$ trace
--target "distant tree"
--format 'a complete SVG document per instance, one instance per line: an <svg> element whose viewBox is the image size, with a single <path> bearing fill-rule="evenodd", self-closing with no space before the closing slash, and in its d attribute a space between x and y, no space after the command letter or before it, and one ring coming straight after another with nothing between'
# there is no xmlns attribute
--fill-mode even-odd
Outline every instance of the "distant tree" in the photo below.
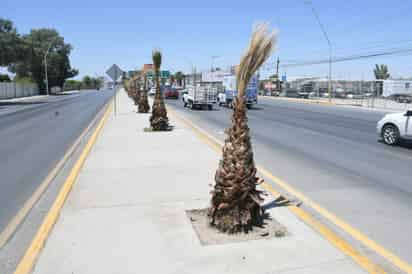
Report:
<svg viewBox="0 0 412 274"><path fill-rule="evenodd" d="M10 75L4 74L0 74L0 82L11 82L11 80L9 76Z"/></svg>
<svg viewBox="0 0 412 274"><path fill-rule="evenodd" d="M44 56L48 48L50 47L47 59L49 87L57 86L59 87L63 87L65 80L73 77L77 75L78 71L72 68L70 64L69 56L72 49L71 45L64 42L64 38L60 36L58 32L53 29L41 28L43 29L32 29L30 33L22 37L22 50L21 57L19 61L9 66L9 71L16 73L18 77L29 77L33 79L39 87L41 93L45 93L45 79Z"/></svg>
<svg viewBox="0 0 412 274"><path fill-rule="evenodd" d="M80 90L82 85L82 82L77 80L66 80L64 86L64 90Z"/></svg>
<svg viewBox="0 0 412 274"><path fill-rule="evenodd" d="M390 78L390 75L388 71L388 66L383 64L381 65L376 64L375 66L374 73L376 79L379 80L385 80Z"/></svg>
<svg viewBox="0 0 412 274"><path fill-rule="evenodd" d="M84 76L82 79L82 83L84 88L92 88L93 81L92 77L88 76Z"/></svg>
<svg viewBox="0 0 412 274"><path fill-rule="evenodd" d="M93 78L92 80L94 88L96 89L100 89L103 85L103 80L100 78Z"/></svg>
<svg viewBox="0 0 412 274"><path fill-rule="evenodd" d="M277 81L278 79L278 75L276 74L271 75L269 76L269 80L273 81Z"/></svg>
<svg viewBox="0 0 412 274"><path fill-rule="evenodd" d="M17 32L16 28L14 26L12 21L5 19L0 18L0 65L5 67L10 65L18 61L22 56L22 42L20 37Z"/></svg>
<svg viewBox="0 0 412 274"><path fill-rule="evenodd" d="M178 86L182 86L183 81L184 77L184 74L180 71L179 71L175 73L174 77L176 81L178 84Z"/></svg>

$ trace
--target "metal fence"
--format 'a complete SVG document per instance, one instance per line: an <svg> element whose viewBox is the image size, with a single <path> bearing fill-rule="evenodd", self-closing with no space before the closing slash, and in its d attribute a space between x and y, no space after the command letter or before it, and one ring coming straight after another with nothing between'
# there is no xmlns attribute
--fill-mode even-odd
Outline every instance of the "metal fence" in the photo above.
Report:
<svg viewBox="0 0 412 274"><path fill-rule="evenodd" d="M389 98L379 97L369 97L367 98L331 98L330 102L337 105L343 105L360 107L367 108L371 108L385 110L399 111L408 110L412 110L412 103L409 102L401 103ZM330 99L326 98L310 97L305 99L305 98L294 97L293 100L305 102L311 101L317 103L328 103ZM279 96L285 98L290 96Z"/></svg>
<svg viewBox="0 0 412 274"><path fill-rule="evenodd" d="M0 83L0 99L7 99L23 97L30 96L38 95L39 94L39 90L36 84L24 83L8 82L6 83Z"/></svg>
<svg viewBox="0 0 412 274"><path fill-rule="evenodd" d="M337 104L348 105L362 106L362 107L382 109L389 110L398 110L400 111L405 110L412 109L412 103L406 103L408 102L402 103L388 98L380 97L369 97L371 98L351 99L346 99L334 98L332 99L333 103Z"/></svg>

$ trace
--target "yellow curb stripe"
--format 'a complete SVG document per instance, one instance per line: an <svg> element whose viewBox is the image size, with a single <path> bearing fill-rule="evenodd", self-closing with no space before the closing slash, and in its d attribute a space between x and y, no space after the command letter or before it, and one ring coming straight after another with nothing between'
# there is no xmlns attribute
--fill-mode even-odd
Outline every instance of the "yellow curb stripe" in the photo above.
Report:
<svg viewBox="0 0 412 274"><path fill-rule="evenodd" d="M389 261L396 266L407 273L412 273L412 266L406 262L401 259L393 253L387 250L382 246L370 239L365 235L355 228L342 220L332 213L307 197L302 193L291 186L284 181L277 177L273 175L267 170L262 167L258 166L258 170L265 176L269 178L283 189L292 194L298 199L304 203L309 206L317 212L335 225L372 250Z"/></svg>
<svg viewBox="0 0 412 274"><path fill-rule="evenodd" d="M397 257L374 242L349 225L345 223L327 210L321 207L277 177L273 175L268 171L260 166L257 166L258 171L265 176L269 178L275 183L296 197L310 206L320 214L359 241L370 248L383 257L390 261L395 265L408 273L412 273L410 266ZM324 225L317 221L309 214L302 209L297 210L296 207L290 207L293 213L303 220L327 239L337 248L350 257L364 269L370 273L386 273L381 268L372 262L366 257L359 253L348 243ZM221 142L191 122L174 111L170 113L183 122L196 133L197 136L214 150L220 153L222 145ZM273 194L278 195L279 193L272 187L265 183L261 185Z"/></svg>
<svg viewBox="0 0 412 274"><path fill-rule="evenodd" d="M386 272L383 269L376 265L367 258L354 249L349 243L335 233L325 225L321 223L314 218L308 213L304 210L298 207L294 206L287 206L294 214L311 227L316 231L322 235L333 245L340 250L346 255L352 258L353 260L370 273L378 273L382 274ZM264 189L272 193L275 197L280 195L280 193L267 183L262 183Z"/></svg>
<svg viewBox="0 0 412 274"><path fill-rule="evenodd" d="M91 136L71 171L48 213L44 219L42 224L36 234L25 254L19 263L14 273L15 274L27 274L31 271L40 252L51 231L59 216L61 210L69 193L73 186L83 165L106 121L111 111L110 105L114 103L112 99L111 102L107 107L105 112L98 125Z"/></svg>
<svg viewBox="0 0 412 274"><path fill-rule="evenodd" d="M43 181L33 193L29 199L24 203L22 208L18 212L11 220L6 226L4 230L0 234L0 249L5 245L25 218L36 203L64 165L72 154L73 154L76 148L86 134L90 129L95 122L97 117L92 120L92 121L71 146L66 152L62 159L59 160L59 161Z"/></svg>

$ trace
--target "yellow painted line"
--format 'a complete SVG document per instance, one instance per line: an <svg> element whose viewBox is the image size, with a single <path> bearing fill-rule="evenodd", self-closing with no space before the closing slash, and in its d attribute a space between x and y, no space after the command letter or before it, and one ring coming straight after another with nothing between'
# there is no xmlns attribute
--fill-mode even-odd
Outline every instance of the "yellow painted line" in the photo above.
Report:
<svg viewBox="0 0 412 274"><path fill-rule="evenodd" d="M360 242L399 268L407 273L412 273L412 266L403 260L393 253L389 251L379 244L372 240L355 228L349 224L345 222L335 215L329 211L307 197L302 193L291 186L284 181L277 177L273 175L267 170L260 166L257 166L258 170L265 176L269 178L279 186L296 197L297 198L304 203L309 206L325 218Z"/></svg>
<svg viewBox="0 0 412 274"><path fill-rule="evenodd" d="M330 212L279 178L273 175L267 170L257 164L257 168L259 172L270 179L279 186L309 206L326 219L378 254L399 268L407 273L412 273L412 266L374 241L370 239L365 235ZM366 257L358 253L352 252L355 250L348 244L343 244L342 239L325 226L319 231L320 226L315 219L311 216L312 221L310 225L337 247L359 264L370 273L384 273L379 267L375 265ZM199 136L201 140L210 145L210 147L219 152L221 151L222 143L192 122L173 111L171 114L181 120ZM296 215L307 222L309 214L305 215L301 211ZM268 184L264 184L264 188L269 189ZM298 212L296 209L294 213Z"/></svg>
<svg viewBox="0 0 412 274"><path fill-rule="evenodd" d="M113 99L112 99L99 123L88 141L66 180L63 185L57 197L36 234L25 254L19 263L14 273L15 274L26 274L30 273L41 250L59 216L61 210L67 197L71 190L80 172L83 165L106 121L112 109L109 105L113 104Z"/></svg>
<svg viewBox="0 0 412 274"><path fill-rule="evenodd" d="M386 273L382 268L375 264L366 257L361 254L346 241L341 237L339 236L325 225L318 221L311 215L307 212L301 208L294 206L287 207L298 217L307 224L329 241L333 245L340 250L346 255L350 257L358 264L364 269L371 273L379 273L381 274ZM275 197L281 194L276 190L269 184L263 183L263 187L268 191L272 193Z"/></svg>
<svg viewBox="0 0 412 274"><path fill-rule="evenodd" d="M41 183L31 196L24 204L22 207L6 226L4 230L0 234L0 249L6 244L11 237L33 207L53 180L69 158L73 153L78 145L86 134L95 123L97 116L93 120L88 126L81 134L67 151L63 157L55 166L49 173L45 179Z"/></svg>

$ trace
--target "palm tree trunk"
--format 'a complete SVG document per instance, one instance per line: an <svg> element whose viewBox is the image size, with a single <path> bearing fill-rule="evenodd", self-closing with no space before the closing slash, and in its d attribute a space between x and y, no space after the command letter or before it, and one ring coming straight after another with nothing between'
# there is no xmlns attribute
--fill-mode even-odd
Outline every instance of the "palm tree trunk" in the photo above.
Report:
<svg viewBox="0 0 412 274"><path fill-rule="evenodd" d="M148 113L150 109L150 107L148 101L147 91L146 86L147 88L147 79L145 75L144 80L143 88L140 92L140 98L138 108L138 112L141 113Z"/></svg>
<svg viewBox="0 0 412 274"><path fill-rule="evenodd" d="M158 131L164 131L169 129L169 127L167 113L165 105L163 98L163 96L160 90L160 74L159 69L155 69L156 89L155 97L154 100L152 108L152 114L150 118L150 123L153 130Z"/></svg>
<svg viewBox="0 0 412 274"><path fill-rule="evenodd" d="M215 186L212 192L211 205L208 214L211 225L224 232L232 233L251 230L254 225L261 225L265 216L263 209L260 204L263 200L261 197L261 191L257 190L257 185L261 182L256 176L257 171L254 162L252 148L247 121L247 111L245 101L245 97L247 86L251 78L262 64L268 59L272 50L275 39L275 34L267 31L267 24L255 26L249 47L241 60L236 73L237 87L238 92L234 102L234 108L232 116L232 126L226 131L227 135L223 149L223 155L215 175Z"/></svg>
<svg viewBox="0 0 412 274"><path fill-rule="evenodd" d="M251 230L254 225L261 225L264 217L264 212L260 205L261 200L261 192L255 188L259 184L259 180L256 176L256 170L253 158L253 153L249 133L249 128L247 124L246 107L243 96L242 98L236 98L234 104L234 111L232 117L232 127L227 130L227 137L223 149L223 158L220 163L215 175L215 186L212 192L211 207L209 210L210 223L221 231L232 233Z"/></svg>

